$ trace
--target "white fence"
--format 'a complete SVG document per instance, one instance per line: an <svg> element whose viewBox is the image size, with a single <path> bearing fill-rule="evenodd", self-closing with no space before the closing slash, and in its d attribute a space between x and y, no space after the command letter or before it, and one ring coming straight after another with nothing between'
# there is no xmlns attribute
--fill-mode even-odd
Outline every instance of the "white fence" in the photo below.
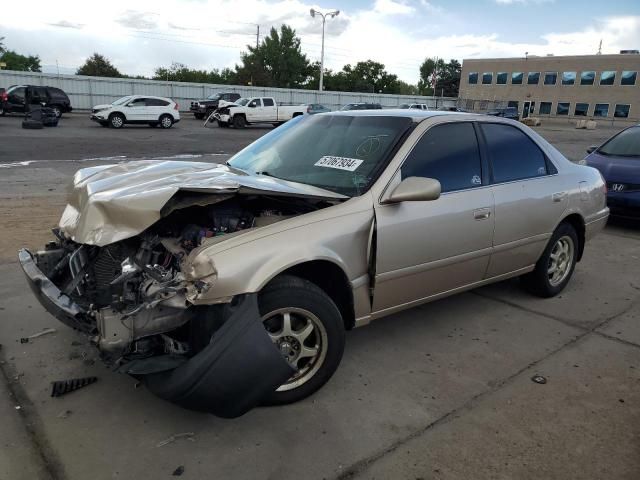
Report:
<svg viewBox="0 0 640 480"><path fill-rule="evenodd" d="M310 90L191 83L97 77L73 75L59 75L48 73L8 71L0 70L0 87L7 88L12 85L43 85L61 88L69 95L73 109L91 109L94 105L110 103L122 96L136 94L161 96L171 98L178 102L180 110L188 110L191 101L203 99L215 92L226 91L237 92L243 96L270 96L281 102L297 103L319 103L335 110L348 103L357 102L370 102L379 103L384 107L396 107L403 103L427 103L431 109L443 106L454 106L457 98L433 97L364 93L338 92L329 91L321 92Z"/></svg>

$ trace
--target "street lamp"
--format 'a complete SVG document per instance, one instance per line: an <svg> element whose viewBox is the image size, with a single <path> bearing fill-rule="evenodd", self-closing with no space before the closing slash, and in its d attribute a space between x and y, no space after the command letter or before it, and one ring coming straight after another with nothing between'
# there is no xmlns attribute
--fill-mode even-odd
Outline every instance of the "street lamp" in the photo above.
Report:
<svg viewBox="0 0 640 480"><path fill-rule="evenodd" d="M322 16L322 40L321 57L320 74L319 87L319 91L323 91L323 70L324 48L324 38L325 24L327 17L332 18L339 15L340 11L336 10L324 13L310 8L310 14L313 19L317 15Z"/></svg>

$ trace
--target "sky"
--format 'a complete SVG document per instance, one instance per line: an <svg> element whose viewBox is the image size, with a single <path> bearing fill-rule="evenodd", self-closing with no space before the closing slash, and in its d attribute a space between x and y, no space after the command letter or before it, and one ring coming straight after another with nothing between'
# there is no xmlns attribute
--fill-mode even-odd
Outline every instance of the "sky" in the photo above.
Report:
<svg viewBox="0 0 640 480"><path fill-rule="evenodd" d="M510 57L529 55L575 55L596 53L602 39L602 54L617 53L622 49L640 49L640 0L575 1L571 0L360 0L347 1L329 0L321 4L295 0L113 0L103 2L88 0L30 0L28 15L0 15L0 37L5 36L4 45L20 53L39 55L45 72L73 73L94 51L107 56L123 74L151 76L156 67L178 62L193 68L204 69L234 67L248 43L255 44L258 24L261 36L285 23L293 27L301 38L303 51L312 62L320 59L322 20L309 14L311 8L322 11L341 10L338 16L327 19L325 33L325 67L339 71L344 64L371 59L385 64L387 71L410 83L419 81L419 64L427 57L450 59Z"/></svg>

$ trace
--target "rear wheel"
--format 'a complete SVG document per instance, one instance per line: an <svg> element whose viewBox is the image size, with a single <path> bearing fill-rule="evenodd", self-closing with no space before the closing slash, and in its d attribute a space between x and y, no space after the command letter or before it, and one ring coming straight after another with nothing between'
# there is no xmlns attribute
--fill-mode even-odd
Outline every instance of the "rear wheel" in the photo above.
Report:
<svg viewBox="0 0 640 480"><path fill-rule="evenodd" d="M298 401L312 394L327 382L338 367L344 350L345 336L344 324L338 308L328 295L316 285L299 277L283 275L270 283L259 295L259 308L263 323L272 341L286 360L297 372L262 403L269 405L287 404Z"/></svg>
<svg viewBox="0 0 640 480"><path fill-rule="evenodd" d="M159 119L159 124L163 129L167 129L171 128L174 122L172 117L170 116L172 115L164 114Z"/></svg>
<svg viewBox="0 0 640 480"><path fill-rule="evenodd" d="M123 127L125 122L125 116L119 113L114 113L109 116L109 125L113 128L118 129Z"/></svg>
<svg viewBox="0 0 640 480"><path fill-rule="evenodd" d="M542 297L553 297L562 291L568 283L574 271L578 255L578 238L574 227L568 223L562 223L556 229L542 255L536 264L535 270L523 276L522 280L526 288L533 293Z"/></svg>
<svg viewBox="0 0 640 480"><path fill-rule="evenodd" d="M235 128L244 128L246 125L246 120L244 116L240 115L235 115L233 118L233 124Z"/></svg>
<svg viewBox="0 0 640 480"><path fill-rule="evenodd" d="M57 106L58 105L53 105L50 107L53 111L53 112L58 119L62 117L62 112L61 107Z"/></svg>

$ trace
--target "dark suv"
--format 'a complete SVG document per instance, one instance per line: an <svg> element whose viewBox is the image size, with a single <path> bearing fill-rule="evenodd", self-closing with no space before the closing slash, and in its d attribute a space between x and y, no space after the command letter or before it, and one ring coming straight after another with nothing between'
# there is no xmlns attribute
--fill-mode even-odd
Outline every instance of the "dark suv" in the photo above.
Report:
<svg viewBox="0 0 640 480"><path fill-rule="evenodd" d="M340 109L344 111L353 110L363 110L382 109L382 106L378 103L350 103L345 105Z"/></svg>
<svg viewBox="0 0 640 480"><path fill-rule="evenodd" d="M51 108L54 112L57 118L61 117L63 113L72 111L71 103L66 93L62 90L58 88L45 86L21 85L12 86L5 92L0 94L0 114L16 112L21 113L25 113L25 107L26 99L30 97L30 104L41 105Z"/></svg>
<svg viewBox="0 0 640 480"><path fill-rule="evenodd" d="M519 120L519 116L517 108L513 107L508 107L506 108L498 108L494 110L487 112L487 115L496 116L515 120Z"/></svg>
<svg viewBox="0 0 640 480"><path fill-rule="evenodd" d="M196 119L202 119L206 116L209 117L212 112L218 108L219 101L221 100L229 102L234 102L242 97L240 94L231 92L225 92L223 93L215 93L203 100L191 102L190 109L193 112Z"/></svg>

